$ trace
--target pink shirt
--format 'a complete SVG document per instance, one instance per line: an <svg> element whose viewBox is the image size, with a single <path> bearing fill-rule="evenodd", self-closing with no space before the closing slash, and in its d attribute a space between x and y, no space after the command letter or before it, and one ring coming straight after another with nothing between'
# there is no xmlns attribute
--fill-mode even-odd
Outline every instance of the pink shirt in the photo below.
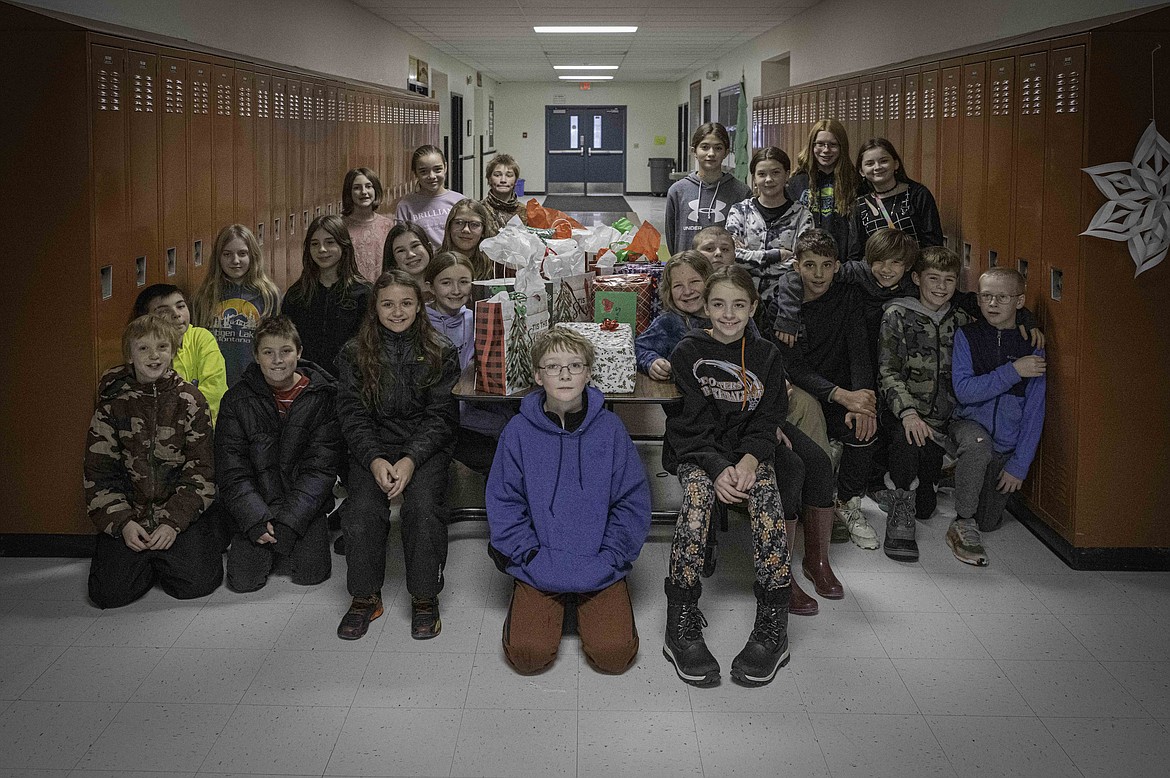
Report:
<svg viewBox="0 0 1170 778"><path fill-rule="evenodd" d="M382 273L383 249L389 232L395 223L394 219L381 214L375 213L372 220L361 222L355 221L351 214L343 218L354 246L356 263L360 274L373 284Z"/></svg>
<svg viewBox="0 0 1170 778"><path fill-rule="evenodd" d="M462 194L449 190L443 194L433 197L417 192L410 193L402 197L398 202L396 210L396 217L399 222L410 221L422 227L432 242L434 250L437 252L443 241L446 222L449 212L456 203L465 198Z"/></svg>

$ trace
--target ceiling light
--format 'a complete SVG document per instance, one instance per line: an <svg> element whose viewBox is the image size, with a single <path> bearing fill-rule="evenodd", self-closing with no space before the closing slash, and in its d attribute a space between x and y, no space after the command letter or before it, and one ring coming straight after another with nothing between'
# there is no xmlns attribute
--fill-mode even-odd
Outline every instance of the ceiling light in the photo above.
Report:
<svg viewBox="0 0 1170 778"><path fill-rule="evenodd" d="M567 65L560 65L558 66L553 66L555 70L618 70L620 66L612 65L583 65L579 66Z"/></svg>
<svg viewBox="0 0 1170 778"><path fill-rule="evenodd" d="M613 76L606 75L594 76L567 76L563 75L557 77L561 80L572 81L590 81L613 80Z"/></svg>
<svg viewBox="0 0 1170 778"><path fill-rule="evenodd" d="M612 33L616 34L625 33L633 33L638 30L638 26L597 26L569 25L567 26L533 26L534 31L538 33L592 33L601 34Z"/></svg>

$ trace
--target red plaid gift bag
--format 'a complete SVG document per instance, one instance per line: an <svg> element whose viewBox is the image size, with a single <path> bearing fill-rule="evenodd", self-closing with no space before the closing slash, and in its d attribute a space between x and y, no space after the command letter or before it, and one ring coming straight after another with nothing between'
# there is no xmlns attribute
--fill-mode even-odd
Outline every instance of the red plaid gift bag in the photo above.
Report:
<svg viewBox="0 0 1170 778"><path fill-rule="evenodd" d="M651 310L650 315L651 321L662 313L662 307L659 287L665 267L665 263L635 262L629 262L615 265L612 270L612 274L616 275L627 274L643 274L649 276L651 280L651 290L650 294L651 304Z"/></svg>
<svg viewBox="0 0 1170 778"><path fill-rule="evenodd" d="M488 394L507 395L522 391L532 386L534 382L531 358L531 347L536 335L549 327L549 314L543 292L531 295L504 291L489 299L475 303L475 338L477 390Z"/></svg>
<svg viewBox="0 0 1170 778"><path fill-rule="evenodd" d="M649 275L640 274L612 275L599 276L594 280L592 290L594 301L594 321L599 322L612 317L630 324L631 317L635 326L635 334L640 334L648 328L651 322L652 298L651 290L652 280ZM631 298L635 304L633 316L619 314L615 317L612 311L603 309L606 302L618 302L627 297Z"/></svg>

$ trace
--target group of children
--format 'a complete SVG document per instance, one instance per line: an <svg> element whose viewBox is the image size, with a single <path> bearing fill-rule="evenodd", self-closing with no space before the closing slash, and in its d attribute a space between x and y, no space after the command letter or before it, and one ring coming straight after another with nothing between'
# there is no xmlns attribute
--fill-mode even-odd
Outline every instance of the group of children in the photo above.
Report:
<svg viewBox="0 0 1170 778"><path fill-rule="evenodd" d="M412 638L433 639L442 629L438 600L446 575L449 464L454 457L487 476L488 553L515 582L503 633L504 656L519 673L539 672L557 656L565 607L575 608L584 655L600 671L619 674L633 663L640 644L626 579L648 534L650 511L647 477L627 431L588 380L596 357L589 340L557 327L537 336L531 354L536 387L513 416L455 402L453 384L474 356L471 281L493 275L478 244L522 210L513 193L519 170L508 156L489 163L486 202L472 202L444 189L445 164L439 150L425 145L413 157L419 191L400 200L375 279L382 185L362 167L346 176L345 215L316 218L305 234L301 276L281 302L254 237L241 225L226 227L216 241L216 267L192 297L193 318L180 289L160 284L143 291L123 338L124 364L103 376L87 444L85 485L91 518L99 529L89 593L99 607L123 606L157 583L176 598L202 597L220 585L226 547L228 587L239 592L260 588L275 570L307 586L330 576L329 521L339 480L346 494L339 515L352 602L336 630L342 639L360 639L381 614L391 504L399 500ZM1045 363L1029 316L1017 322L1024 287L1016 272L996 267L982 276L979 293L954 301L959 259L930 241L929 194L907 180L889 143L871 140L858 160L866 194L886 224L853 214L847 240L864 237L863 262L839 262L840 207L848 145L839 124L817 124L799 164L807 169L800 202L787 194L789 158L777 148L760 149L751 161L754 196L719 170L730 141L721 125L703 125L693 144L698 171L672 202L692 216L667 215L672 252L658 285L664 311L634 343L638 370L677 387L681 401L668 408L662 464L684 487L665 583L667 617L663 652L683 681L700 687L718 683L721 666L704 642L700 579L714 571L712 514L716 504L746 508L753 542L756 615L744 647L731 662L731 679L745 686L765 685L788 661L788 616L819 609L791 575L789 546L798 520L804 524L803 573L820 596L839 600L845 593L829 562L830 540L850 537L863 548L877 548L876 534L861 512L880 439L888 448L886 554L916 560L915 521L931 518L945 451L955 457L956 511L946 542L963 562L988 564L978 533L998 525L1007 495L1019 488L1035 452L1043 415Z"/></svg>

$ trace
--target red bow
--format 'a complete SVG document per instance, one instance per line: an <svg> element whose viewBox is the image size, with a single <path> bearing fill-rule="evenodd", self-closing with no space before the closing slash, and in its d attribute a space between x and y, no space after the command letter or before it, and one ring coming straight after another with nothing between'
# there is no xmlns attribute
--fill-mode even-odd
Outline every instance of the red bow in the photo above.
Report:
<svg viewBox="0 0 1170 778"><path fill-rule="evenodd" d="M599 326L601 331L616 331L620 323L615 319L606 318Z"/></svg>

